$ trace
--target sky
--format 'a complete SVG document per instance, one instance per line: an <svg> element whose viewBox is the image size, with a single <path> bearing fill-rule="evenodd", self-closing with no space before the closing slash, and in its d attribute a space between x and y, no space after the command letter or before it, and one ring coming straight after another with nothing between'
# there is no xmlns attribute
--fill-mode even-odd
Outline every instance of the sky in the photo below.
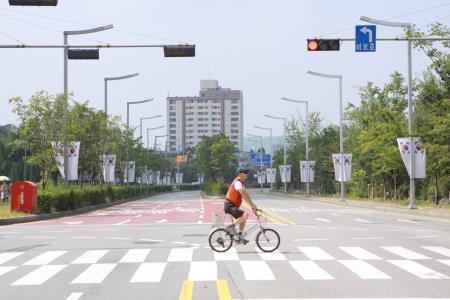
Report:
<svg viewBox="0 0 450 300"><path fill-rule="evenodd" d="M309 101L310 111L320 113L326 124L339 122L338 80L308 76L307 70L342 75L344 107L348 102L359 104L358 87L371 81L380 86L388 81L390 74L397 70L407 76L407 50L405 42L378 42L376 53L354 53L354 42L344 42L338 52L307 52L305 39L316 37L355 38L355 25L366 24L358 19L362 15L387 20L413 23L425 30L428 23L437 21L450 26L450 0L379 0L375 1L355 0L328 1L322 0L136 0L117 1L105 0L59 0L58 7L11 7L6 0L0 2L0 44L63 44L63 30L78 30L110 24L114 24L114 29L82 36L69 36L69 44L168 44L191 43L196 45L196 58L164 58L162 48L101 49L99 61L69 61L69 90L79 102L89 101L89 106L102 110L104 105L104 78L139 72L140 76L126 80L109 82L108 91L108 113L122 117L126 123L126 102L154 98L152 102L130 107L130 125L137 126L141 117L163 114L163 118L144 121L144 128L166 125L166 96L198 96L201 79L217 79L222 87L242 90L244 97L244 129L246 133L267 135L266 131L254 129L254 125L272 127L274 136L282 134L282 122L263 117L265 113L286 117L304 113L304 106L279 100L283 97ZM7 100L18 95L27 100L35 92L42 90L55 94L63 91L63 49L0 49L0 124L20 123ZM423 52L413 50L413 76L420 76L430 62ZM377 37L394 37L402 34L402 29L377 26ZM165 128L153 133L164 134Z"/></svg>

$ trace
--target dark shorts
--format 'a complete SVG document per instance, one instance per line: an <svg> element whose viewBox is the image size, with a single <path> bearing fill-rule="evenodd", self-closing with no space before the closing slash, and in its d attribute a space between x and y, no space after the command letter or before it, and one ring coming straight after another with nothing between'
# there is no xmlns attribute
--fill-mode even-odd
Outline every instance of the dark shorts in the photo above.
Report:
<svg viewBox="0 0 450 300"><path fill-rule="evenodd" d="M224 212L231 215L236 219L240 218L244 213L244 211L235 206L233 203L227 200L225 200L224 205Z"/></svg>

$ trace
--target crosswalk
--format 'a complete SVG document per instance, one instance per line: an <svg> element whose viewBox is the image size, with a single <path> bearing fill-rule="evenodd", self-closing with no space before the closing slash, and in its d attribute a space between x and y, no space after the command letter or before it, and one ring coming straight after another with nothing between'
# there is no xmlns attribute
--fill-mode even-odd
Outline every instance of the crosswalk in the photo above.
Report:
<svg viewBox="0 0 450 300"><path fill-rule="evenodd" d="M91 284L100 284L114 272L119 272L122 265L132 266L134 272L130 277L122 279L129 283L159 283L173 269L168 267L180 264L189 265L185 278L191 281L216 281L220 279L220 268L229 263L241 273L243 278L248 281L278 281L276 269L289 268L302 280L338 280L343 272L350 272L356 279L367 280L391 280L401 275L424 280L450 280L450 249L436 246L424 246L411 249L399 246L388 246L372 247L370 250L354 246L329 247L325 249L314 246L299 246L293 251L266 253L255 247L254 251L238 252L235 247L224 253L217 253L203 247L155 248L120 249L66 250L52 250L41 252L0 252L0 282L13 286L35 286L44 284L60 274L76 267L75 273L68 277L67 272L63 277L70 285ZM17 272L24 269L29 272L24 275L23 271ZM339 273L335 270L340 266ZM16 273L19 278L14 278Z"/></svg>

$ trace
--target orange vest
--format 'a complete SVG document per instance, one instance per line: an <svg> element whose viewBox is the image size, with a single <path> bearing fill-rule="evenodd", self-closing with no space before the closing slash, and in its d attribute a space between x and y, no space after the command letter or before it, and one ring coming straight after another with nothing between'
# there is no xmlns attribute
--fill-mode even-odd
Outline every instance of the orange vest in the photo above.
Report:
<svg viewBox="0 0 450 300"><path fill-rule="evenodd" d="M238 177L234 179L229 188L226 194L226 199L233 203L236 207L240 207L242 202L242 196L239 191L236 190L234 184L238 181L239 181L243 184L245 183Z"/></svg>

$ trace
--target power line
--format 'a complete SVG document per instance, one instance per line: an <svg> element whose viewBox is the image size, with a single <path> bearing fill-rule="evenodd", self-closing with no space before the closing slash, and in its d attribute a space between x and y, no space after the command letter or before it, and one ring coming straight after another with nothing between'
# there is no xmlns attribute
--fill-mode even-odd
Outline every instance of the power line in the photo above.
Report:
<svg viewBox="0 0 450 300"><path fill-rule="evenodd" d="M1 34L21 44L25 44L25 43L15 38L10 35L3 32L0 32L0 34Z"/></svg>

